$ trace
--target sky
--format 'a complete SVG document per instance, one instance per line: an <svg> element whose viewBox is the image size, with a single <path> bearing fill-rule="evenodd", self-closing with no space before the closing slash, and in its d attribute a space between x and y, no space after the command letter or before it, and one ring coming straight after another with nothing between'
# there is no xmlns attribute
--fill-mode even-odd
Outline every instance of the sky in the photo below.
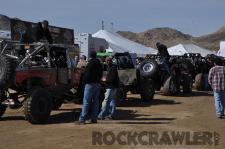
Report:
<svg viewBox="0 0 225 149"><path fill-rule="evenodd" d="M0 14L6 15L10 17L16 17L27 21L38 22L47 19L51 25L75 29L75 35L82 32L89 33L94 33L101 29L101 22L104 21L105 29L112 30L111 23L113 23L113 31L123 31L142 32L149 29L161 27L168 27L176 29L184 33L195 36L199 36L211 33L217 30L221 27L225 25L225 0L34 0L1 0L0 10Z"/></svg>

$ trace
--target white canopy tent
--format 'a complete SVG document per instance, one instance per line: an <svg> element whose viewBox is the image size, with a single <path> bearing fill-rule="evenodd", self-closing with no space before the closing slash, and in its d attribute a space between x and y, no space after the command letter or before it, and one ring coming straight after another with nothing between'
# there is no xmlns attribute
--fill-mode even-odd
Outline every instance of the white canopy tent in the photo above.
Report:
<svg viewBox="0 0 225 149"><path fill-rule="evenodd" d="M109 44L109 49L107 49L107 51L114 52L126 52L135 53L139 56L143 56L147 54L154 54L158 52L154 49L149 47L146 47L142 45L135 42L129 40L123 37L116 33L114 33L104 30L99 30L97 33L93 34L93 37L96 37L105 39Z"/></svg>
<svg viewBox="0 0 225 149"><path fill-rule="evenodd" d="M225 57L225 41L221 41L220 44L220 48L217 54L219 56Z"/></svg>
<svg viewBox="0 0 225 149"><path fill-rule="evenodd" d="M202 57L203 56L204 57L209 54L215 54L215 53L207 49L205 49L193 44L180 44L176 45L172 47L168 48L168 51L170 55L182 55L186 53L200 53Z"/></svg>

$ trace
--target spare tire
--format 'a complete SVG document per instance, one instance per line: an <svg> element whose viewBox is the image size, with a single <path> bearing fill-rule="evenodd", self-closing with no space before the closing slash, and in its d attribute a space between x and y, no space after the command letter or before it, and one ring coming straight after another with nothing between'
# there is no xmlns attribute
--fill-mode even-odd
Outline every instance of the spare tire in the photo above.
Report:
<svg viewBox="0 0 225 149"><path fill-rule="evenodd" d="M15 73L16 64L15 60L4 55L0 55L0 90L3 90L8 88L10 84L14 81Z"/></svg>
<svg viewBox="0 0 225 149"><path fill-rule="evenodd" d="M195 80L195 86L196 90L201 91L205 90L204 89L204 82L203 73L200 73L196 75Z"/></svg>
<svg viewBox="0 0 225 149"><path fill-rule="evenodd" d="M175 77L176 76L170 76L165 82L163 86L163 91L165 95L174 95L178 94L180 90L179 91L179 86L178 82Z"/></svg>
<svg viewBox="0 0 225 149"><path fill-rule="evenodd" d="M142 61L139 66L140 76L145 78L149 78L154 76L154 74L155 76L158 68L158 65L156 61L151 59L147 59L143 61Z"/></svg>

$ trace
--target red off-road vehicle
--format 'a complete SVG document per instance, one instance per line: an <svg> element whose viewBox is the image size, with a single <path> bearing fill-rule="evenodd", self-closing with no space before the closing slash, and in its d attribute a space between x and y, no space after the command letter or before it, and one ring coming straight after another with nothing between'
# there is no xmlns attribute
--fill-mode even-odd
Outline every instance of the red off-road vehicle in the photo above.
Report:
<svg viewBox="0 0 225 149"><path fill-rule="evenodd" d="M14 108L19 108L24 106L24 111L25 117L29 122L34 123L42 123L49 119L50 113L52 109L58 109L62 104L64 99L70 100L74 98L72 94L68 94L71 88L79 86L80 82L80 76L82 69L73 69L73 59L76 52L74 47L66 45L54 44L51 45L42 43L38 43L26 45L22 44L9 42L3 43L0 52L1 52L0 57L0 116L3 115L7 107Z"/></svg>
<svg viewBox="0 0 225 149"><path fill-rule="evenodd" d="M30 123L43 123L49 118L51 110L59 108L63 102L64 99L69 100L74 99L73 94L68 94L71 89L75 90L74 87L78 87L80 83L80 75L82 70L78 69L74 69L73 61L77 53L78 56L79 52L75 47L74 42L74 33L73 29L64 28L47 25L47 21L43 21L43 25L45 22L45 31L42 27L41 23L36 23L24 21L17 19L12 19L5 16L0 16L0 27L5 29L9 34L6 39L1 40L2 36L0 38L1 42L0 43L0 119L7 107L15 109L23 106L25 117ZM47 44L52 43L54 44Z"/></svg>

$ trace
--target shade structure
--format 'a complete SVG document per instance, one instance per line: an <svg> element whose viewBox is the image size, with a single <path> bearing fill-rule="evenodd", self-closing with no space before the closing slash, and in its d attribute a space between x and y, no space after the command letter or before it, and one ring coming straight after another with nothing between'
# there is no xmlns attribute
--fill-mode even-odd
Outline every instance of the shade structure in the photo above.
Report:
<svg viewBox="0 0 225 149"><path fill-rule="evenodd" d="M103 38L104 39L109 43L109 47L108 52L126 52L135 53L139 56L145 56L147 54L156 54L157 52L156 50L150 47L147 47L138 43L132 41L127 39L116 33L113 33L106 30L100 30L94 34L93 33L93 37Z"/></svg>
<svg viewBox="0 0 225 149"><path fill-rule="evenodd" d="M219 56L225 57L225 41L221 41L220 44L220 48L217 53L218 57Z"/></svg>
<svg viewBox="0 0 225 149"><path fill-rule="evenodd" d="M208 55L209 54L215 54L215 53L207 49L205 49L193 44L179 44L177 45L176 45L172 47L168 48L168 51L170 55L184 55L186 53L200 53L202 57L203 56L204 57Z"/></svg>

